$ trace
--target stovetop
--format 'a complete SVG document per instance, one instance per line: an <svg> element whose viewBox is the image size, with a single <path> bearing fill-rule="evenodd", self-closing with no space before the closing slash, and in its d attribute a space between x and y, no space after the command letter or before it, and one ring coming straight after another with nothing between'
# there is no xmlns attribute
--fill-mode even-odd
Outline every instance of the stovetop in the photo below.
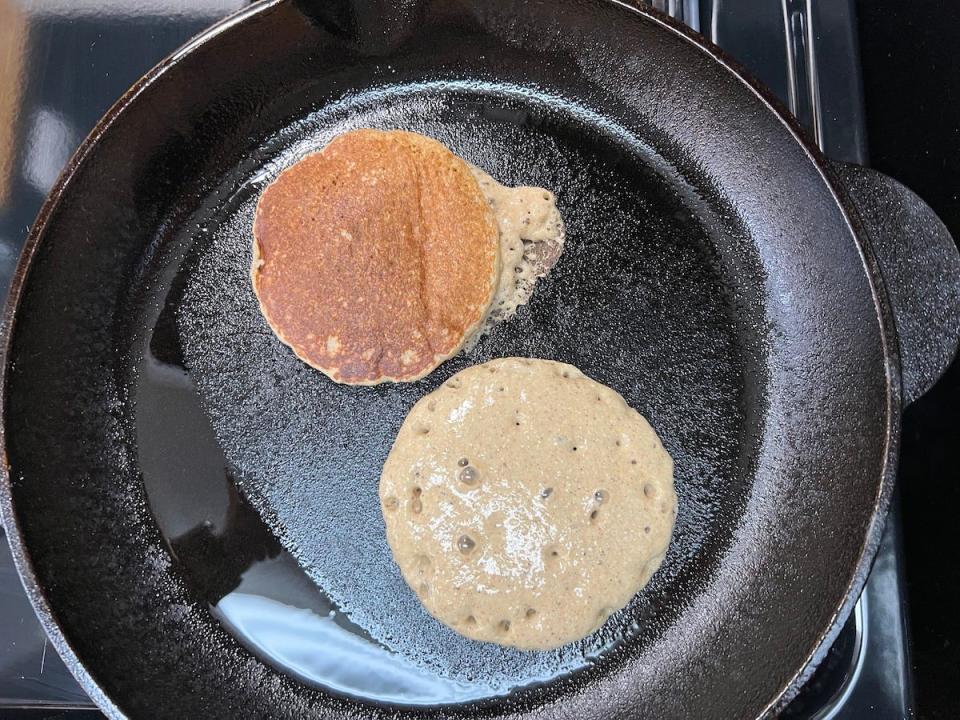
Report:
<svg viewBox="0 0 960 720"><path fill-rule="evenodd" d="M8 286L19 251L42 201L77 144L114 100L146 70L197 32L246 3L239 0L31 0L11 3L0 2L0 293ZM829 157L864 164L867 160L857 33L852 0L740 0L733 4L717 0L653 0L649 3L705 34L743 64L790 108ZM866 718L909 717L914 714L906 625L899 501L895 499L885 535L870 579L855 611L817 672L783 714L784 718ZM101 717L59 659L36 620L17 577L8 548L0 530L0 717L81 719Z"/></svg>

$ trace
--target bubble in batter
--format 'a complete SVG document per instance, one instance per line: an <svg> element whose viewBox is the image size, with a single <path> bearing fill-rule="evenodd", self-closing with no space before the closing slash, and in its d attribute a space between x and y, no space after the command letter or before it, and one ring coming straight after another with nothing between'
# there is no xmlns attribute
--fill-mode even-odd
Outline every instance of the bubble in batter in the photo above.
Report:
<svg viewBox="0 0 960 720"><path fill-rule="evenodd" d="M496 324L511 319L519 307L529 302L538 280L546 276L558 260L563 250L566 230L553 193L538 187L509 187L500 184L484 171L471 165L472 171L497 221L501 259L499 282L485 319L474 334L464 345L468 350Z"/></svg>

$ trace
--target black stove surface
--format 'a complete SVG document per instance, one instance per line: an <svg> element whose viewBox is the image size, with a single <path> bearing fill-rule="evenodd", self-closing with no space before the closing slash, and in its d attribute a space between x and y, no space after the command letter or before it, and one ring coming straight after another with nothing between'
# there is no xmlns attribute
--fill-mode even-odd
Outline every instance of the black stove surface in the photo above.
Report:
<svg viewBox="0 0 960 720"><path fill-rule="evenodd" d="M951 0L914 0L908 3L872 0L857 0L858 18L862 33L863 73L872 166L903 181L926 200L950 229L955 240L960 240L960 60L956 40L960 27L960 11ZM960 500L960 365L959 357L934 389L909 407L903 418L899 479L901 485L911 622L911 653L915 675L918 716L931 720L952 720L960 715L960 575L957 571L957 510Z"/></svg>
<svg viewBox="0 0 960 720"><path fill-rule="evenodd" d="M7 288L20 248L44 197L77 144L118 96L152 65L209 24L247 3L237 0L28 0L12 3L0 0L0 289ZM721 4L721 0L653 0L652 4L709 36L746 66L788 105L828 155L837 159L867 163L857 34L852 0L745 0ZM786 718L890 718L914 715L906 627L899 505L897 500L872 575L855 612L814 677L784 713ZM0 532L0 718L62 718L74 720L101 717L58 658L36 620L17 577L8 548Z"/></svg>

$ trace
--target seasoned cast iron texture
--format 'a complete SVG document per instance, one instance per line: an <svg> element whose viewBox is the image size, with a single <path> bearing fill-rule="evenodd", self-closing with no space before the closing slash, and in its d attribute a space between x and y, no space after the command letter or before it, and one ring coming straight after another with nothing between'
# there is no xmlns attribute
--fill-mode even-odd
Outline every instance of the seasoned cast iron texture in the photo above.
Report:
<svg viewBox="0 0 960 720"><path fill-rule="evenodd" d="M942 222L918 196L897 181L873 170L843 163L833 163L832 167L839 177L843 192L854 206L855 217L861 224L875 251L896 322L901 359L904 403L908 404L926 392L946 371L957 352L960 335L960 259L955 242Z"/></svg>

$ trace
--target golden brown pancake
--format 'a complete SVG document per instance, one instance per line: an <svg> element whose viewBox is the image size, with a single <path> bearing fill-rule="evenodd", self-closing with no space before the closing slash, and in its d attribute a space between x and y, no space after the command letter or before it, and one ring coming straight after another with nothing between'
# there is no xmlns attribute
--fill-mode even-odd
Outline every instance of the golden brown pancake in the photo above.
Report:
<svg viewBox="0 0 960 720"><path fill-rule="evenodd" d="M320 151L307 156L289 168L267 187L257 205L251 278L264 315L277 336L304 361L341 383L364 384L419 379L458 351L484 318L497 287L500 264L497 223L469 166L437 141L413 133L364 129L341 134Z"/></svg>

